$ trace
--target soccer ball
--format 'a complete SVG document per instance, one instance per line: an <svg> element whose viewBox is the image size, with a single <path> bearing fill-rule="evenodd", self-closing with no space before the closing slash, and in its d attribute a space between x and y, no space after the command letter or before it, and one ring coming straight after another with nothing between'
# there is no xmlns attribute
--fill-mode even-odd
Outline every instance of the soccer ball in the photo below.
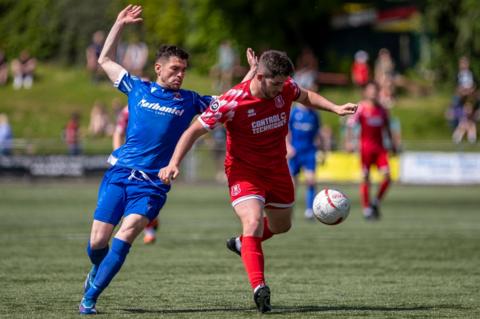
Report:
<svg viewBox="0 0 480 319"><path fill-rule="evenodd" d="M324 224L331 225L336 225L344 221L348 217L350 209L350 201L347 196L338 190L326 188L322 190L315 196L313 204L313 212L315 216L318 220Z"/></svg>

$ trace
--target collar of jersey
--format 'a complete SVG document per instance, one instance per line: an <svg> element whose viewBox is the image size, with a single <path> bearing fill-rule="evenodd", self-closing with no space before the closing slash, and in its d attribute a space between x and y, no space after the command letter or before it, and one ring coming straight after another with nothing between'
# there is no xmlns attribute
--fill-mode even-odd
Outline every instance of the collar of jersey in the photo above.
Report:
<svg viewBox="0 0 480 319"><path fill-rule="evenodd" d="M162 97L165 92L176 92L180 90L174 90L167 88L163 87L156 82L151 82L150 89L150 93L153 95L158 97ZM156 88L156 91L155 89L152 93L152 88Z"/></svg>

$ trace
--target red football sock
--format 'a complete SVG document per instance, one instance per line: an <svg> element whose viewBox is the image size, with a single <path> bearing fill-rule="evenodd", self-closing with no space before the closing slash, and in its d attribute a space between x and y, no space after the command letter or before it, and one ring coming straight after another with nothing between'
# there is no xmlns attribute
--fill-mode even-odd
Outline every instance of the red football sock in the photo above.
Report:
<svg viewBox="0 0 480 319"><path fill-rule="evenodd" d="M250 282L252 289L255 289L258 285L265 284L264 275L264 258L261 243L262 239L258 237L248 236L243 236L242 240L241 255L242 260Z"/></svg>
<svg viewBox="0 0 480 319"><path fill-rule="evenodd" d="M154 229L158 228L158 220L156 217L155 219L149 222L145 227L146 228L156 228Z"/></svg>
<svg viewBox="0 0 480 319"><path fill-rule="evenodd" d="M360 185L360 189L362 204L363 208L366 208L370 206L369 191L369 187L370 187L369 183L365 182L362 182Z"/></svg>
<svg viewBox="0 0 480 319"><path fill-rule="evenodd" d="M383 180L380 185L379 188L377 196L377 201L379 202L384 196L390 184L390 180L391 179L387 178Z"/></svg>
<svg viewBox="0 0 480 319"><path fill-rule="evenodd" d="M261 239L263 241L264 241L270 238L274 235L270 229L268 224L268 220L267 217L264 217L264 224L263 231L263 235Z"/></svg>

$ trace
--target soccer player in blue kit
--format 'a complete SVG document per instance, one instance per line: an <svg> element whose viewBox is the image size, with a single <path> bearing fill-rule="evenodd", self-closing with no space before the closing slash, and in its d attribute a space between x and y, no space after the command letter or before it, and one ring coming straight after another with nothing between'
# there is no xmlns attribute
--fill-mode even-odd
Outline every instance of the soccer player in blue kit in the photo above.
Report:
<svg viewBox="0 0 480 319"><path fill-rule="evenodd" d="M201 96L195 92L181 89L187 66L188 53L175 46L161 46L157 54L154 67L156 75L156 82L143 81L131 75L120 65L115 62L115 53L122 29L126 25L141 22L142 6L129 5L118 14L117 18L108 35L98 61L100 65L117 88L128 96L129 122L127 129L125 143L109 156L110 169L106 172L99 188L97 207L95 211L87 252L93 265L85 280L83 297L79 306L79 314L97 314L96 305L97 299L121 268L133 242L149 222L158 216L160 210L165 203L170 186L162 183L157 175L160 168L167 166L179 138L188 127L192 119L206 109L213 97ZM250 48L246 53L251 69L244 79L253 75L256 64L256 57ZM109 242L115 227L123 217L123 220L109 247Z"/></svg>
<svg viewBox="0 0 480 319"><path fill-rule="evenodd" d="M315 174L317 145L324 145L321 142L320 127L321 123L316 111L300 104L295 104L291 111L289 123L289 133L287 137L287 153L289 168L292 176L296 179L302 168L304 175L306 187L305 199L306 203L305 218L310 219L314 218L313 211L313 202L315 194Z"/></svg>

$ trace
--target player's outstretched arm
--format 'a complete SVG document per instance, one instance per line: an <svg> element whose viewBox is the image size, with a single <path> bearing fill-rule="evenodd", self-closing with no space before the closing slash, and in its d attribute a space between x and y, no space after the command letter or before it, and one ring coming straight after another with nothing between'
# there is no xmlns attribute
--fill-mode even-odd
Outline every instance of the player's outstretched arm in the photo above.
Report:
<svg viewBox="0 0 480 319"><path fill-rule="evenodd" d="M258 64L258 58L255 53L253 49L249 48L247 48L246 54L248 63L250 68L246 75L244 77L241 82L244 82L249 80L253 78L257 70Z"/></svg>
<svg viewBox="0 0 480 319"><path fill-rule="evenodd" d="M168 184L173 180L176 179L180 172L179 167L181 162L196 140L201 136L208 132L202 125L199 121L195 121L182 135L176 146L175 150L170 161L168 165L160 170L158 174L163 183Z"/></svg>
<svg viewBox="0 0 480 319"><path fill-rule="evenodd" d="M129 5L120 12L105 41L103 48L99 57L98 62L112 82L115 82L118 78L120 74L124 69L122 66L115 62L116 48L117 48L121 33L125 24L130 24L137 23L142 21L141 15L142 11L142 7L137 5Z"/></svg>
<svg viewBox="0 0 480 319"><path fill-rule="evenodd" d="M338 105L332 102L320 95L312 91L300 88L300 94L296 101L308 107L312 107L318 109L332 112L342 116L356 113L357 108L357 104L351 103L347 103L342 105Z"/></svg>

